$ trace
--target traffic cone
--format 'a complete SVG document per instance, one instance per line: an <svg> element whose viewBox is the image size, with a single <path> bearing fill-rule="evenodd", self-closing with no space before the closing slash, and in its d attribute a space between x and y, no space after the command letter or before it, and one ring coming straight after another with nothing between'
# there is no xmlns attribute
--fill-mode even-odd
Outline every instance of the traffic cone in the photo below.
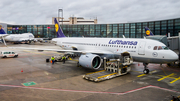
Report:
<svg viewBox="0 0 180 101"><path fill-rule="evenodd" d="M21 69L21 72L23 72L23 69Z"/></svg>

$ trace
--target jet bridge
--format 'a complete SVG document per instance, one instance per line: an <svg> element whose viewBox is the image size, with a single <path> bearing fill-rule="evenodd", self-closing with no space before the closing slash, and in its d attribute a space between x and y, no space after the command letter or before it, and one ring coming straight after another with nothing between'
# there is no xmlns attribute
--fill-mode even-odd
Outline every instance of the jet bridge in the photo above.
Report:
<svg viewBox="0 0 180 101"><path fill-rule="evenodd" d="M83 75L83 77L84 79L92 81L97 82L110 79L118 76L128 74L126 73L130 72L131 68L130 66L133 62L132 58L131 58L129 53L122 53L120 59L116 59L115 61L111 62L107 62L105 57L103 61L104 65L104 70L99 71L91 73L90 73Z"/></svg>

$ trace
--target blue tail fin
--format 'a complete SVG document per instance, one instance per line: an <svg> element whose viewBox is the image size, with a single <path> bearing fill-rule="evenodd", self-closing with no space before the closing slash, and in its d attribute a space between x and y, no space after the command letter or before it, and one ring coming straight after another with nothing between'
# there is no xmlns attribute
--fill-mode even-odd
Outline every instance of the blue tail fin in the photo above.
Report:
<svg viewBox="0 0 180 101"><path fill-rule="evenodd" d="M154 35L150 30L148 27L145 27L146 36L154 36Z"/></svg>
<svg viewBox="0 0 180 101"><path fill-rule="evenodd" d="M0 34L6 34L6 32L2 29L2 25L0 25Z"/></svg>
<svg viewBox="0 0 180 101"><path fill-rule="evenodd" d="M55 25L55 29L57 33L57 38L60 38L65 37L65 36L57 21L55 17L54 19Z"/></svg>

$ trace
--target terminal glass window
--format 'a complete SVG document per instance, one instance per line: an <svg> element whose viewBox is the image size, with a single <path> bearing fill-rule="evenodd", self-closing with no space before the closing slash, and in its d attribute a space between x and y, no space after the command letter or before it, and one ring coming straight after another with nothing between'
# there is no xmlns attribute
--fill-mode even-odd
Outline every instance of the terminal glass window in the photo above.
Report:
<svg viewBox="0 0 180 101"><path fill-rule="evenodd" d="M119 28L123 28L123 24L119 24Z"/></svg>
<svg viewBox="0 0 180 101"><path fill-rule="evenodd" d="M125 24L125 28L129 28L129 24Z"/></svg>
<svg viewBox="0 0 180 101"><path fill-rule="evenodd" d="M149 28L153 28L154 26L154 22L149 22Z"/></svg>
<svg viewBox="0 0 180 101"><path fill-rule="evenodd" d="M173 20L168 20L168 26L173 26Z"/></svg>
<svg viewBox="0 0 180 101"><path fill-rule="evenodd" d="M133 23L131 24L130 25L131 28L135 28L135 23Z"/></svg>
<svg viewBox="0 0 180 101"><path fill-rule="evenodd" d="M125 29L125 37L129 38L129 29Z"/></svg>
<svg viewBox="0 0 180 101"><path fill-rule="evenodd" d="M161 21L161 26L167 26L166 23L167 25L167 21Z"/></svg>
<svg viewBox="0 0 180 101"><path fill-rule="evenodd" d="M175 25L180 25L180 19L175 19Z"/></svg>
<svg viewBox="0 0 180 101"><path fill-rule="evenodd" d="M129 37L134 38L135 38L135 29L133 29L135 28L131 29L131 36Z"/></svg>
<svg viewBox="0 0 180 101"><path fill-rule="evenodd" d="M113 37L112 34L113 33L112 30L112 25L111 24L107 24L107 37Z"/></svg>
<svg viewBox="0 0 180 101"><path fill-rule="evenodd" d="M94 35L94 25L90 25L90 36L93 37Z"/></svg>
<svg viewBox="0 0 180 101"><path fill-rule="evenodd" d="M107 37L106 34L107 33L106 26L104 23L102 26L101 24L101 37Z"/></svg>
<svg viewBox="0 0 180 101"><path fill-rule="evenodd" d="M115 23L116 26L113 25L113 37L117 37L118 32L118 28L116 24Z"/></svg>

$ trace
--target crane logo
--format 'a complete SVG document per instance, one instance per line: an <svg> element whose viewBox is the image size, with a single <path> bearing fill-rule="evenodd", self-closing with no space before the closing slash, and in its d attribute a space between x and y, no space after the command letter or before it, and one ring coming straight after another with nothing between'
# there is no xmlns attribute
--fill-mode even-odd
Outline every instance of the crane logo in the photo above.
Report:
<svg viewBox="0 0 180 101"><path fill-rule="evenodd" d="M55 25L56 32L58 32L58 27L59 27L57 23Z"/></svg>
<svg viewBox="0 0 180 101"><path fill-rule="evenodd" d="M150 35L150 31L148 29L146 32L146 35Z"/></svg>

